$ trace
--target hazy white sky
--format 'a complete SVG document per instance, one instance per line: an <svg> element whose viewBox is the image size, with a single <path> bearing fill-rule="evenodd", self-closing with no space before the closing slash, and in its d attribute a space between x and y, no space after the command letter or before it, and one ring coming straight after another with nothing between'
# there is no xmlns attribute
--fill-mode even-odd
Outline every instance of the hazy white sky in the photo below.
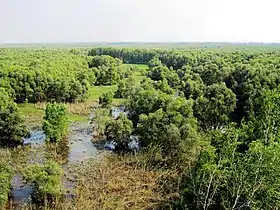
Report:
<svg viewBox="0 0 280 210"><path fill-rule="evenodd" d="M160 42L167 41L180 42L203 41L258 42L280 42L280 0L0 0L0 43L37 42L114 42L147 41Z"/></svg>

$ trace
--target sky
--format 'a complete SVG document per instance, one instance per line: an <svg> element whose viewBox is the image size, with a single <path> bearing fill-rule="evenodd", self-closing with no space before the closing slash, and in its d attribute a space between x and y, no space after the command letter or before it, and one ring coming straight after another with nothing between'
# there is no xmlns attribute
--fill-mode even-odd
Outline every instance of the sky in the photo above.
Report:
<svg viewBox="0 0 280 210"><path fill-rule="evenodd" d="M61 43L84 42L280 42L280 29L279 25L280 19L280 0L0 0L0 43Z"/></svg>

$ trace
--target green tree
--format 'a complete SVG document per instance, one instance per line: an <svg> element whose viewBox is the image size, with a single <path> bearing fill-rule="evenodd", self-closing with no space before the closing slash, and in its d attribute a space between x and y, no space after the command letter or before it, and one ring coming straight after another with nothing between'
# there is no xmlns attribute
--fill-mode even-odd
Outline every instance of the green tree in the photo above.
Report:
<svg viewBox="0 0 280 210"><path fill-rule="evenodd" d="M259 209L265 209L278 208L280 204L279 193L279 176L280 170L279 163L280 159L277 154L280 148L279 143L273 143L267 147L259 141L253 141L249 146L249 150L245 153L240 153L238 148L240 144L240 135L243 131L233 126L228 126L225 132L218 130L213 131L209 142L205 142L202 146L199 155L195 164L185 175L183 199L180 205L181 207L193 209L238 209L242 208Z"/></svg>
<svg viewBox="0 0 280 210"><path fill-rule="evenodd" d="M103 108L98 109L94 110L93 117L91 122L93 125L94 131L97 135L98 136L103 136L105 135L105 131L107 122L111 119L109 109Z"/></svg>
<svg viewBox="0 0 280 210"><path fill-rule="evenodd" d="M23 143L23 138L27 136L28 132L25 125L24 124L23 119L17 107L17 106L11 99L5 91L4 89L0 88L0 145L5 146L15 146L19 145Z"/></svg>
<svg viewBox="0 0 280 210"><path fill-rule="evenodd" d="M130 141L130 136L133 130L133 125L131 121L127 118L125 114L121 113L120 113L119 117L116 120L112 119L106 123L105 135L107 139L108 140L115 141L117 144L116 150L120 151L124 151L128 149L128 144Z"/></svg>
<svg viewBox="0 0 280 210"><path fill-rule="evenodd" d="M112 104L113 100L114 93L112 92L105 92L104 94L103 92L99 98L99 106L100 104L102 108L110 108Z"/></svg>
<svg viewBox="0 0 280 210"><path fill-rule="evenodd" d="M11 188L11 181L13 177L14 172L9 164L1 160L0 163L0 208L3 208L5 204L6 204L8 200L8 196Z"/></svg>
<svg viewBox="0 0 280 210"><path fill-rule="evenodd" d="M262 95L261 96L256 104L259 104L259 110L257 110L256 109L254 118L251 120L254 126L254 133L256 138L265 140L264 141L264 143L269 144L278 140L280 136L280 130L279 126L280 122L280 89L278 88L276 89L263 91Z"/></svg>
<svg viewBox="0 0 280 210"><path fill-rule="evenodd" d="M52 142L60 142L66 135L68 131L68 119L67 115L66 106L62 104L52 103L48 103L45 112L43 127L44 133L46 134L47 140L51 141Z"/></svg>
<svg viewBox="0 0 280 210"><path fill-rule="evenodd" d="M134 77L129 77L129 78L122 80L118 83L118 87L116 92L115 95L116 98L127 98L135 93L136 89L136 81Z"/></svg>
<svg viewBox="0 0 280 210"><path fill-rule="evenodd" d="M222 126L230 120L230 116L234 110L236 106L236 97L234 93L229 89L228 89L224 83L216 84L211 85L206 88L204 96L200 96L196 101L194 108L194 113L197 118L201 124L205 128L209 128Z"/></svg>
<svg viewBox="0 0 280 210"><path fill-rule="evenodd" d="M94 56L89 64L89 67L92 68L93 72L95 72L97 78L96 83L98 85L111 85L115 84L120 80L121 76L121 69L120 64L121 66L122 61L118 59L114 59L113 57L109 56Z"/></svg>
<svg viewBox="0 0 280 210"><path fill-rule="evenodd" d="M62 183L61 183L63 172L59 164L53 161L48 160L45 164L41 165L37 164L33 165L29 165L25 170L24 168L23 176L25 181L33 186L34 190L34 197L38 202L51 201L61 194L62 190Z"/></svg>

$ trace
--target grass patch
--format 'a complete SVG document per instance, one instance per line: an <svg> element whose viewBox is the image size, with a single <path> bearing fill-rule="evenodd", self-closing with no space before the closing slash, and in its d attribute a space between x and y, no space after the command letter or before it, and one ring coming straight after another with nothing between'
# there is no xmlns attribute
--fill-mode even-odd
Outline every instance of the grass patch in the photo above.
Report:
<svg viewBox="0 0 280 210"><path fill-rule="evenodd" d="M115 91L117 90L117 86L115 85L113 86L95 86L90 88L89 91L89 101L91 101L93 105L94 104L98 104L99 100L99 96L100 97L102 93L111 91ZM114 98L113 101L112 105L115 106L119 106L125 103L126 99L120 99Z"/></svg>
<svg viewBox="0 0 280 210"><path fill-rule="evenodd" d="M98 103L99 97L103 94L101 93L112 91L116 91L117 89L117 85L112 85L114 86L95 86L90 88L88 92L89 98L89 100L97 101Z"/></svg>
<svg viewBox="0 0 280 210"><path fill-rule="evenodd" d="M41 103L35 104L29 103L25 103L23 104L18 104L18 106L24 117L25 122L29 129L37 128L42 126L43 120L43 119L45 112L46 103ZM83 104L85 103L78 103L76 104L66 104L67 106L67 110L69 113L69 118L70 122L86 122L90 119L88 117L89 111L89 107L88 109L89 103Z"/></svg>
<svg viewBox="0 0 280 210"><path fill-rule="evenodd" d="M74 114L70 114L69 117L70 122L86 122L90 119L88 118L90 117L81 115Z"/></svg>
<svg viewBox="0 0 280 210"><path fill-rule="evenodd" d="M38 128L36 127L41 127L43 122L44 110L37 107L36 108L36 104L26 103L22 104L18 104L18 106L23 115L25 123L29 129Z"/></svg>
<svg viewBox="0 0 280 210"><path fill-rule="evenodd" d="M142 70L147 70L148 69L148 65L142 64L122 64L123 67L136 67Z"/></svg>
<svg viewBox="0 0 280 210"><path fill-rule="evenodd" d="M92 102L98 103L99 98L102 94L103 93L111 91L115 92L117 89L117 85L112 85L114 86L94 86L89 89L88 94L88 100ZM122 64L122 67L125 68L133 67L137 67L139 70L133 73L133 76L138 84L146 77L145 74L146 70L147 72L148 67L147 65L137 64ZM113 106L118 106L125 103L125 99L115 99L114 97L113 102Z"/></svg>

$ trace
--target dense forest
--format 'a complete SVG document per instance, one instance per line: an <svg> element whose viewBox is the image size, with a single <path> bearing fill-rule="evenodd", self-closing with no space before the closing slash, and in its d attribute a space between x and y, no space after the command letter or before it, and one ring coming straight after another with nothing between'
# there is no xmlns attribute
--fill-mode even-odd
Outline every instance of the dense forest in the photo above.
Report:
<svg viewBox="0 0 280 210"><path fill-rule="evenodd" d="M56 209L185 209L280 209L280 145L279 141L280 105L280 53L279 49L261 50L248 49L242 50L200 49L156 49L134 48L94 48L90 49L0 49L0 144L3 148L0 154L8 152L11 156L0 161L0 206L9 208L7 204L14 174L21 173L25 182L33 188L31 209L37 207ZM31 163L27 161L23 168L14 167L13 155L16 149L27 150L23 144L29 133L25 115L19 108L28 104L43 104L47 105L43 109L44 114L40 126L46 136L46 142L53 147L60 145L69 134L69 106L86 104L91 114L91 143L99 146L109 142L114 144L101 166L89 162L85 163L86 170L85 177L90 177L92 186L83 191L85 184L78 178L75 194L70 198L65 195L62 179L64 167L53 152L48 154L45 160ZM131 192L127 186L117 187L125 175L114 185L105 180L124 171L128 179L141 184ZM113 101L119 101L126 108L116 117L112 117ZM102 165L112 169L116 174L107 172L100 175ZM90 98L95 90L99 91L98 103ZM85 196L98 192L104 196L88 196L86 205ZM92 181L102 176L102 186ZM129 196L121 191L130 191ZM143 180L137 180L142 176Z"/></svg>

